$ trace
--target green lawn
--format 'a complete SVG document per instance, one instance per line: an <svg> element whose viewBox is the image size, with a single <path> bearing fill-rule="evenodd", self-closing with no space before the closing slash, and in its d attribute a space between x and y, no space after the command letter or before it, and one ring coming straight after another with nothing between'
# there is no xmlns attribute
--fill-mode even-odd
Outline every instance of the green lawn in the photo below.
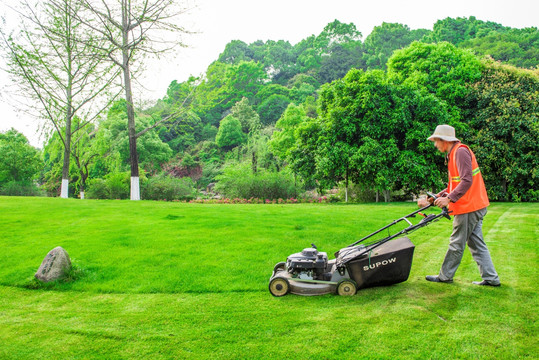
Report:
<svg viewBox="0 0 539 360"><path fill-rule="evenodd" d="M410 235L416 247L410 278L402 284L361 290L353 297L326 296L314 297L287 296L274 299L266 289L274 264L315 242L320 250L330 254L399 217L417 209L413 203L353 205L298 204L292 205L210 205L156 202L107 201L48 198L0 197L0 359L140 359L401 359L539 359L538 296L539 204L492 203L484 223L485 237L502 283L500 289L472 286L471 281L480 280L477 267L467 249L453 284L434 284L424 280L424 275L437 273L446 250L451 228L450 222L444 219ZM75 265L74 282L41 285L32 278L47 252L56 246L65 247Z"/></svg>

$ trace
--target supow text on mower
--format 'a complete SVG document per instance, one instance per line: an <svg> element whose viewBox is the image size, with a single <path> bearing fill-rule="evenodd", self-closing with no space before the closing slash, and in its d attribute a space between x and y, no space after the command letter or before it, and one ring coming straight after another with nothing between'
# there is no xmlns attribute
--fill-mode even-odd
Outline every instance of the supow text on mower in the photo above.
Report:
<svg viewBox="0 0 539 360"><path fill-rule="evenodd" d="M374 269L380 266L384 266L389 264L392 263L396 262L396 258L391 258L391 259L380 261L382 262L377 262L368 266L364 266L362 270L367 271L371 269Z"/></svg>

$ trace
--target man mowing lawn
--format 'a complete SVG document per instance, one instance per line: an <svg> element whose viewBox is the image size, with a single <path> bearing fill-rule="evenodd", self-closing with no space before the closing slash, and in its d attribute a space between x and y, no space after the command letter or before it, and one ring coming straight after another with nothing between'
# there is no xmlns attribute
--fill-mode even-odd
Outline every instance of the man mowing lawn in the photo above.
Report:
<svg viewBox="0 0 539 360"><path fill-rule="evenodd" d="M482 221L487 212L489 202L484 182L475 157L472 151L455 137L455 129L448 125L439 125L432 136L427 139L433 141L436 148L440 151L447 154L446 160L448 165L449 180L447 189L440 192L433 203L440 208L449 207L449 211L454 215L453 224L453 231L450 238L449 247L438 275L427 275L426 280L434 282L451 283L461 261L464 249L467 243L471 253L479 268L483 281L474 281L473 284L487 286L500 286L500 281L494 266L488 249L483 239L482 228ZM427 205L432 199L420 199L417 204L422 207Z"/></svg>

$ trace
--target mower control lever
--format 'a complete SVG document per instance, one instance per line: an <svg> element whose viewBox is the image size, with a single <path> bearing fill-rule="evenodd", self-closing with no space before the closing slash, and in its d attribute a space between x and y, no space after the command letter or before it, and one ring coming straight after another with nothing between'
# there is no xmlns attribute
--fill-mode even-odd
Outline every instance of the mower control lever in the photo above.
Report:
<svg viewBox="0 0 539 360"><path fill-rule="evenodd" d="M451 218L449 214L448 208L446 207L445 206L442 210L442 213L441 213L443 217L448 218L446 219L451 220Z"/></svg>

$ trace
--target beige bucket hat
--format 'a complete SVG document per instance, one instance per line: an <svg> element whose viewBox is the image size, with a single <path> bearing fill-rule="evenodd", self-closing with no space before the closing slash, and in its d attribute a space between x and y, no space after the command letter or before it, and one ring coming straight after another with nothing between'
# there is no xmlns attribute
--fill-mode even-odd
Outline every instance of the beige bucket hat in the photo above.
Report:
<svg viewBox="0 0 539 360"><path fill-rule="evenodd" d="M455 137L455 130L452 126L446 125L438 125L435 130L434 133L426 140L433 141L437 138L446 141L460 141L459 139Z"/></svg>

